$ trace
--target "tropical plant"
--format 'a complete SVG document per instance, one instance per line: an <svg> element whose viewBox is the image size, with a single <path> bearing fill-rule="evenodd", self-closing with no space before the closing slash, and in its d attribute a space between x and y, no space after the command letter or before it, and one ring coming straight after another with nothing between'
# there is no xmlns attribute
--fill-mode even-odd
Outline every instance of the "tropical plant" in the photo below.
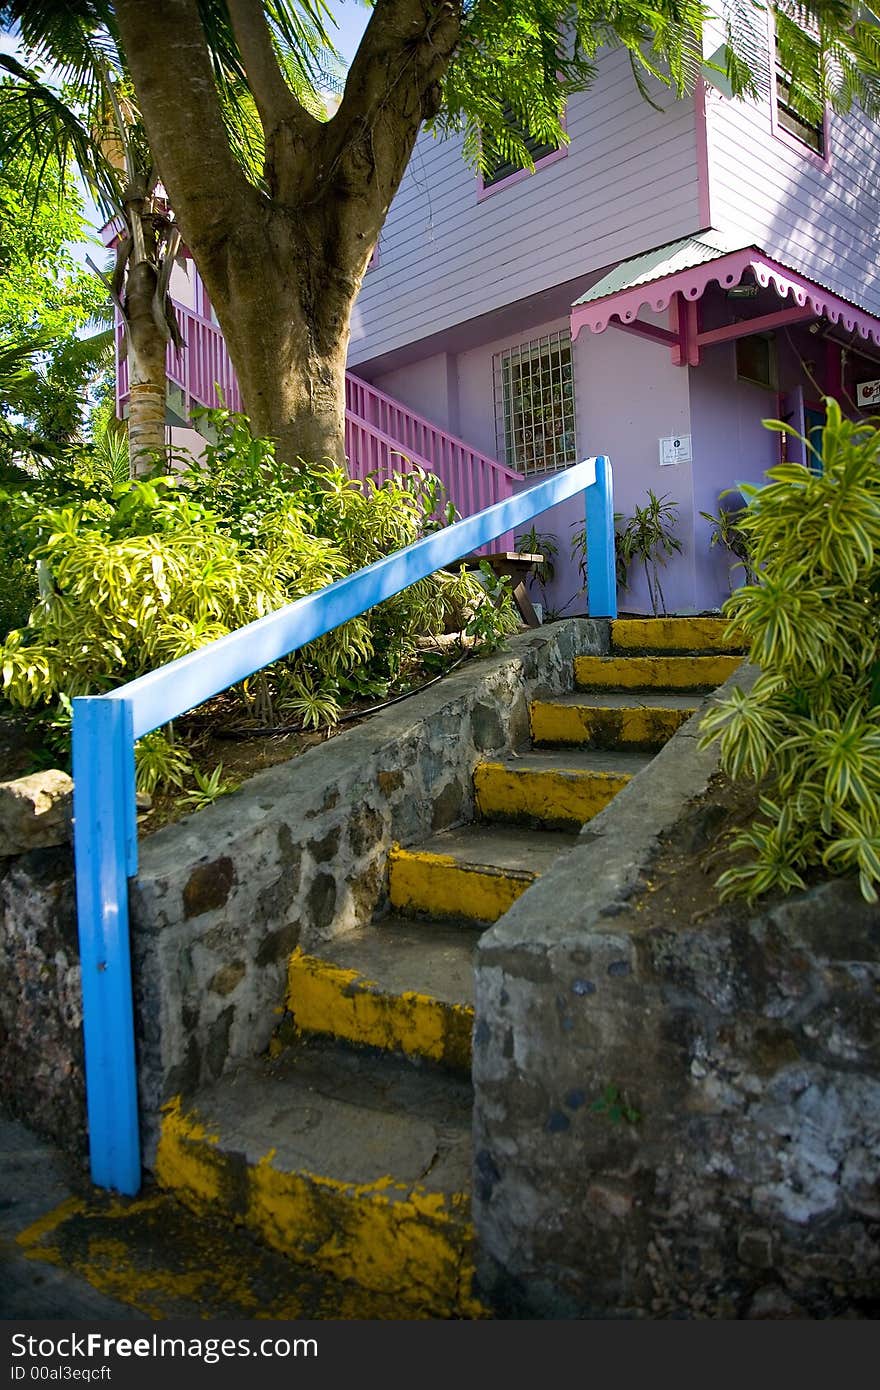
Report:
<svg viewBox="0 0 880 1390"><path fill-rule="evenodd" d="M171 741L162 731L156 730L145 735L134 744L136 790L151 795L159 787L174 786L182 789L185 782L195 771L191 755L188 750L179 744Z"/></svg>
<svg viewBox="0 0 880 1390"><path fill-rule="evenodd" d="M39 66L28 66L7 54L0 61L8 74L0 86L0 113L3 133L0 151L4 159L29 160L38 169L37 148L44 145L63 168L73 157L106 215L120 221L112 276L89 262L124 326L130 381L129 433L131 442L130 457L136 473L148 470L165 449L166 343L183 346L167 287L180 244L180 234L157 186L158 180L136 112L126 93L127 78L119 51L106 35L102 43L93 42L75 23L68 23L51 56L62 65L67 84L61 93L46 80ZM37 177L37 197L43 197L43 175ZM33 217L34 208L22 210Z"/></svg>
<svg viewBox="0 0 880 1390"><path fill-rule="evenodd" d="M572 524L573 533L570 544L571 559L577 562L582 587L586 589L588 580L586 526L576 522ZM622 552L620 523L624 520L623 513L615 512L613 516L615 557L615 575L617 585L625 588L627 584L628 568Z"/></svg>
<svg viewBox="0 0 880 1390"><path fill-rule="evenodd" d="M473 609L464 626L464 633L490 652L499 649L508 635L517 629L518 623L512 597L510 577L496 574L487 560L481 560L479 566L483 593L474 605Z"/></svg>
<svg viewBox="0 0 880 1390"><path fill-rule="evenodd" d="M648 489L648 502L644 507L637 506L619 533L619 564L628 577L624 587L629 587L628 580L630 568L633 563L641 563L647 584L649 597L654 615L667 612L658 570L664 566L668 557L682 549L681 543L672 533L677 520L678 504L668 499L668 493L658 498L652 489Z"/></svg>
<svg viewBox="0 0 880 1390"><path fill-rule="evenodd" d="M37 168L26 153L8 148L13 130L0 83L0 296L0 465L24 467L26 473L40 471L46 459L58 458L68 444L82 439L84 395L94 379L112 366L112 333L99 321L104 297L93 276L75 261L69 244L85 236L82 199L73 181L46 149Z"/></svg>
<svg viewBox="0 0 880 1390"><path fill-rule="evenodd" d="M0 86L0 159L29 160L41 193L47 157L63 171L74 164L106 218L117 222L113 273L105 273L90 261L123 325L129 376L129 460L133 475L143 474L165 458L166 352L169 343L181 350L184 345L169 292L170 274L180 256L181 234L159 179L157 166L137 103L111 5L92 0L70 3L42 0L38 3L1 5L0 16L16 23L29 63L8 54L0 55L0 66L8 74ZM256 179L261 160L258 117L221 7L207 7L218 111L230 148L242 169ZM297 44L296 61L291 62L289 44L278 52L282 70L309 107L316 101L308 79L317 75L322 29L311 19L308 7L292 15L284 38Z"/></svg>
<svg viewBox="0 0 880 1390"><path fill-rule="evenodd" d="M205 808L224 795L231 793L236 787L237 783L222 780L223 763L219 762L208 775L197 768L192 769L195 786L178 799L177 805L183 809L194 812Z"/></svg>
<svg viewBox="0 0 880 1390"><path fill-rule="evenodd" d="M253 439L245 421L224 409L209 417L215 442L192 470L132 480L109 490L82 487L76 496L51 477L38 488L9 495L16 530L31 564L39 566L43 584L26 624L12 629L0 649L0 671L7 700L22 709L51 709L77 695L101 692L195 649L418 538L428 521L422 507L435 505L436 489L402 476L383 483L350 481L338 468L315 469L295 488L268 441ZM271 724L278 708L309 728L335 722L343 699L342 680L394 682L415 658L419 639L491 607L475 577L440 571L242 684L237 693L245 718ZM169 746L156 734L141 757L138 785L149 791L157 778L180 785L188 770L185 748ZM476 635L491 643L503 617L496 614Z"/></svg>
<svg viewBox="0 0 880 1390"><path fill-rule="evenodd" d="M558 555L558 546L556 536L550 533L539 533L533 524L527 531L515 537L515 549L519 555L538 555L543 558L534 566L534 578L543 589L552 582L555 576L555 559Z"/></svg>
<svg viewBox="0 0 880 1390"><path fill-rule="evenodd" d="M751 691L734 690L703 718L704 745L719 740L722 766L731 777L752 779L760 790L759 816L733 840L733 848L747 853L747 860L728 869L718 881L723 895L754 898L768 891L804 887L809 869L858 873L863 897L876 902L880 865L880 428L843 418L838 404L829 398L822 440L823 473L792 463L771 468L766 487L742 487L748 506L742 519L757 578L728 599L723 610L750 642L750 659L762 669ZM767 420L768 427L794 434L788 425Z"/></svg>
<svg viewBox="0 0 880 1390"><path fill-rule="evenodd" d="M719 497L719 511L717 515L700 510L700 516L712 526L710 537L710 548L719 545L724 546L734 558L734 563L729 568L729 588L733 590L733 570L742 569L745 584L754 584L756 576L751 563L748 536L742 525L745 512L745 506L726 508L721 507L720 503L730 492L723 492Z"/></svg>
<svg viewBox="0 0 880 1390"><path fill-rule="evenodd" d="M101 53L109 42L133 83L117 96L134 103L178 221L219 319L256 433L278 439L285 461L344 461L344 375L351 311L389 206L403 178L421 125L463 132L465 155L485 168L500 156L532 168L528 135L559 145L567 141L563 118L567 98L593 81L598 51L609 44L623 48L645 96L664 82L679 94L693 87L703 71L704 5L698 0L625 0L612 6L593 0L457 0L439 7L424 0L377 0L336 111L328 121L308 98L314 41L326 41L324 0L64 0L6 0L3 9L39 54L69 63L72 27ZM845 105L857 96L871 111L878 107L876 36L870 8L834 0L808 0L795 8L804 23L818 20L818 43L809 50L814 81L796 89L796 101L821 109L826 94ZM747 65L753 34L740 45L741 6L730 6L722 62L730 90L739 94L754 85ZM805 40L796 23L780 28L781 57L790 71ZM248 127L228 120L230 89L252 94ZM157 262L148 276L155 290L161 273ZM148 176L142 188L148 200L156 190Z"/></svg>

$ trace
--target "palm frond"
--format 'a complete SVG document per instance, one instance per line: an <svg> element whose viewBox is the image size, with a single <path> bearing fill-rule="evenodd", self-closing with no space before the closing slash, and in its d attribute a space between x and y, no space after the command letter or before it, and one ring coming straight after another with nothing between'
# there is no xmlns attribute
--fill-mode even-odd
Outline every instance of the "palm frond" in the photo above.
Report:
<svg viewBox="0 0 880 1390"><path fill-rule="evenodd" d="M0 162L23 156L28 158L34 199L38 200L43 193L46 172L54 161L64 177L73 167L79 173L99 207L108 216L122 207L122 190L117 174L94 137L94 128L79 110L80 102L71 103L44 80L41 68L27 67L9 55L0 55L0 66L9 76L0 82Z"/></svg>

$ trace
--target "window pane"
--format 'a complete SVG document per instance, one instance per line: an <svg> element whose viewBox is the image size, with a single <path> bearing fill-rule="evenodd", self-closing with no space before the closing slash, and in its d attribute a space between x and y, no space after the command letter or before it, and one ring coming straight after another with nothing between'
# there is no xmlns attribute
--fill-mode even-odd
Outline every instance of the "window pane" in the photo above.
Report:
<svg viewBox="0 0 880 1390"><path fill-rule="evenodd" d="M576 461L575 404L570 335L565 331L534 340L496 355L493 366L497 453L508 465L525 474L558 470Z"/></svg>

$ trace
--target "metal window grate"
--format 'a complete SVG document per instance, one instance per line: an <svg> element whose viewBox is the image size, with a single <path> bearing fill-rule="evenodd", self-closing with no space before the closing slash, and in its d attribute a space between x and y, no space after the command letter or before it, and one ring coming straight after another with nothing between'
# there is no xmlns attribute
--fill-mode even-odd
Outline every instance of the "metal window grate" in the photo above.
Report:
<svg viewBox="0 0 880 1390"><path fill-rule="evenodd" d="M571 341L569 330L562 330L496 354L493 359L493 381L497 455L509 466L526 475L560 470L576 462L576 430Z"/></svg>

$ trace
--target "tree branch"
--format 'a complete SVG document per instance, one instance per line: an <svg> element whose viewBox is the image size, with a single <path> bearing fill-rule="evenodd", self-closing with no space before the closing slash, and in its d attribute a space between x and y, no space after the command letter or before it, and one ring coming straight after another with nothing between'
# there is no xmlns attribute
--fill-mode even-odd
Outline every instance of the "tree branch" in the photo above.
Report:
<svg viewBox="0 0 880 1390"><path fill-rule="evenodd" d="M461 0L376 0L376 5L350 69L342 101L333 121L341 127L375 117L382 108L397 110L408 105L406 98L416 87L423 94L424 106L420 121L435 113L439 92L428 99L428 90L442 79L460 39L463 17Z"/></svg>
<svg viewBox="0 0 880 1390"><path fill-rule="evenodd" d="M196 0L116 0L115 10L124 48L161 176L187 238L196 241L216 241L225 235L232 221L230 193L248 191L258 198L232 153L226 135L208 50Z"/></svg>
<svg viewBox="0 0 880 1390"><path fill-rule="evenodd" d="M299 102L285 80L274 50L270 31L262 4L249 0L227 0L233 32L241 54L249 85L254 97L263 128L267 151L275 131L285 123L304 120L310 125L319 124Z"/></svg>
<svg viewBox="0 0 880 1390"><path fill-rule="evenodd" d="M338 234L349 247L356 242L372 247L408 163L421 125L437 113L442 97L442 81L462 36L463 0L378 0L351 67L340 107L327 126L319 176L324 185L337 188Z"/></svg>

